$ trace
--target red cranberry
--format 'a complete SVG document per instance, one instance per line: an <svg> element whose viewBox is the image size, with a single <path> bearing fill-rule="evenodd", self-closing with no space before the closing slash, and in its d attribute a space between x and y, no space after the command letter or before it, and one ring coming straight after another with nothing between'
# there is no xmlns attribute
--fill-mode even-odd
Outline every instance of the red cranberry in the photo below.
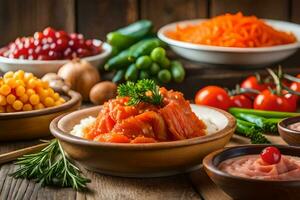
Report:
<svg viewBox="0 0 300 200"><path fill-rule="evenodd" d="M279 150L275 147L269 146L271 147L265 147L267 148L263 149L260 155L261 159L265 162L271 165L274 164L275 164L279 163L281 158L281 154Z"/></svg>

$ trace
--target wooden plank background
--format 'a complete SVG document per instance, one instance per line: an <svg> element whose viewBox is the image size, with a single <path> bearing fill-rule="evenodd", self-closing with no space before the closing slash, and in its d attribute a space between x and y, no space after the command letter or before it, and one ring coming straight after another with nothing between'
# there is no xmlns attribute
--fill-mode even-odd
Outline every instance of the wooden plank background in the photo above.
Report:
<svg viewBox="0 0 300 200"><path fill-rule="evenodd" d="M87 0L21 0L0 0L0 45L4 45L19 36L29 35L48 26L52 26L58 29L63 29L72 32L81 32L88 38L96 38L105 39L105 35L110 31L130 23L138 19L144 18L152 20L157 28L167 23L180 20L196 18L209 17L229 12L234 13L240 11L249 15L253 14L265 18L270 18L284 20L300 23L300 12L296 9L300 7L299 0L240 0L236 1L230 0Z"/></svg>

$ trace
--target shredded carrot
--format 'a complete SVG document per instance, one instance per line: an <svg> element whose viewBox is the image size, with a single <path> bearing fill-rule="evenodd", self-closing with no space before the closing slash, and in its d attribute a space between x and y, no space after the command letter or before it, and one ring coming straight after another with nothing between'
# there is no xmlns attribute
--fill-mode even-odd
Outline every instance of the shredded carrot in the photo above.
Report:
<svg viewBox="0 0 300 200"><path fill-rule="evenodd" d="M177 40L191 43L208 45L228 47L263 47L287 44L296 42L296 37L291 33L280 31L275 29L268 25L263 21L254 16L245 16L240 12L236 14L227 14L215 17L207 21L194 25L188 25L183 27L177 24L176 30L167 32L167 36L173 39Z"/></svg>

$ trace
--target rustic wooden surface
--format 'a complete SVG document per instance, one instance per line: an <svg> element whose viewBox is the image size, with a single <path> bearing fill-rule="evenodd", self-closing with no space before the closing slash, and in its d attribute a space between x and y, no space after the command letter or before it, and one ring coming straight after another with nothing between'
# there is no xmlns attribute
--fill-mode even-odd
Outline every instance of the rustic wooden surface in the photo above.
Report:
<svg viewBox="0 0 300 200"><path fill-rule="evenodd" d="M11 178L9 174L15 171L17 166L10 163L0 166L0 199L7 200L29 200L36 199L40 200L49 199L68 199L70 200L95 199L99 200L104 199L129 199L134 200L143 199L147 200L158 199L175 199L192 200L196 199L211 200L230 200L231 198L227 195L212 182L202 169L194 171L190 173L167 177L159 178L149 178L143 179L139 178L124 178L108 176L88 171L83 169L83 174L93 181L88 185L89 191L85 192L76 192L68 188L42 187L32 181ZM38 143L40 141L28 141L30 142L7 143L0 143L0 154L15 150L20 148ZM248 144L248 140L239 136L234 136L229 145ZM278 143L283 144L283 141L277 136L268 136L273 143Z"/></svg>

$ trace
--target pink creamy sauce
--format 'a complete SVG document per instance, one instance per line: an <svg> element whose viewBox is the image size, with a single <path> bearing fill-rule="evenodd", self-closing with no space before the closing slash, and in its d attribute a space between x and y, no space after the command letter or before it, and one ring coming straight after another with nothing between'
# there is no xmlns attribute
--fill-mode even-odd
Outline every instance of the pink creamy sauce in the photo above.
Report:
<svg viewBox="0 0 300 200"><path fill-rule="evenodd" d="M289 129L297 131L300 131L300 122L295 122L297 123L290 124L288 127Z"/></svg>
<svg viewBox="0 0 300 200"><path fill-rule="evenodd" d="M272 180L300 180L300 157L286 156L282 155L281 159L279 163L270 165L262 160L259 155L247 155L245 156L241 156L229 159L224 161L219 164L219 169L227 173L232 175L241 177L257 179Z"/></svg>

